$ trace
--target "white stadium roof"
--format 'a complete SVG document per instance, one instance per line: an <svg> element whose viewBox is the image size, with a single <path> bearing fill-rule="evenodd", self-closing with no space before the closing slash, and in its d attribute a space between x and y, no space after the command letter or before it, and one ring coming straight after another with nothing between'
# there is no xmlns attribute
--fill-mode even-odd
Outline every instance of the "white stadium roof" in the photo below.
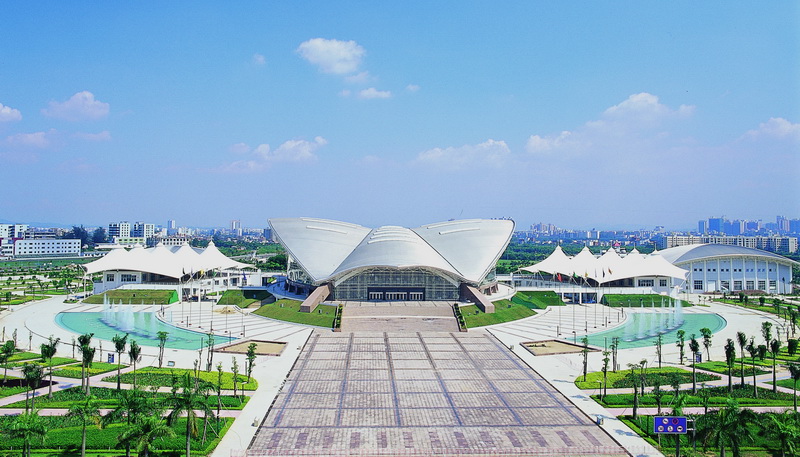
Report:
<svg viewBox="0 0 800 457"><path fill-rule="evenodd" d="M554 275L559 274L566 276L576 276L597 281L599 283L606 283L627 278L640 277L670 277L682 279L686 279L688 271L673 265L659 254L644 255L634 249L624 257L620 257L614 250L610 249L600 257L595 257L587 247L583 248L580 253L573 257L568 257L558 245L553 253L543 261L528 267L522 268L523 271L535 273L541 272Z"/></svg>
<svg viewBox="0 0 800 457"><path fill-rule="evenodd" d="M675 265L712 258L737 257L758 257L767 260L787 264L791 264L800 265L800 263L788 258L775 253L753 248L732 245L712 244L692 244L688 245L674 247L659 251L659 254L671 263Z"/></svg>
<svg viewBox="0 0 800 457"><path fill-rule="evenodd" d="M450 221L426 225L412 229L394 226L387 226L371 229L359 225L336 221L310 218L282 218L269 221L275 235L296 262L300 264L315 283L321 283L347 274L355 270L377 267L402 268L418 267L434 269L472 283L479 283L494 266L510 240L514 227L514 222L509 220L484 220L478 219Z"/></svg>
<svg viewBox="0 0 800 457"><path fill-rule="evenodd" d="M160 243L155 247L146 249L138 245L129 251L123 248L113 249L105 256L83 266L88 274L104 271L138 271L162 275L173 278L180 278L186 274L221 269L239 269L253 266L238 262L227 257L218 250L212 241L205 249L193 248L186 243L176 247L166 247Z"/></svg>

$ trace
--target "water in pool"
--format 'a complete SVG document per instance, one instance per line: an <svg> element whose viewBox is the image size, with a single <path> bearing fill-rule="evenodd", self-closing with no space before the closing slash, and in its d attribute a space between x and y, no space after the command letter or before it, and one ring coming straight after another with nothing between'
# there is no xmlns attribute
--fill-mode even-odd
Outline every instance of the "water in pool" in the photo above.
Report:
<svg viewBox="0 0 800 457"><path fill-rule="evenodd" d="M130 334L129 340L136 340L140 345L157 347L159 343L157 332L163 331L168 333L166 347L174 349L199 349L203 344L203 340L208 337L203 333L186 330L159 321L153 312L135 312L129 307L124 307L115 315L109 315L107 310L103 312L63 312L56 315L56 323L65 329L78 333L94 333L97 338L110 340L116 335ZM215 344L232 341L237 338L215 335Z"/></svg>
<svg viewBox="0 0 800 457"><path fill-rule="evenodd" d="M709 328L714 334L726 327L726 322L721 316L711 313L683 314L681 323L677 322L678 326L668 328L669 324L664 325L664 320L670 317L663 313L646 313L630 313L626 322L622 326L605 331L588 335L589 344L601 347L606 347L610 344L613 337L620 337L620 349L652 346L656 344L658 334L662 335L662 345L673 345L677 339L677 330L685 330L687 346L691 335L695 334L699 338L701 328Z"/></svg>

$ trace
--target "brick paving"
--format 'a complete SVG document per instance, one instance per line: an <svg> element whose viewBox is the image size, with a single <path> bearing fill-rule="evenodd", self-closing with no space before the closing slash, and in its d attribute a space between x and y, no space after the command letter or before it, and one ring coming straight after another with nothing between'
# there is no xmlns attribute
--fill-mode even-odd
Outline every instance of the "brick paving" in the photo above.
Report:
<svg viewBox="0 0 800 457"><path fill-rule="evenodd" d="M467 333L383 332L338 333L314 331L250 445L247 455L628 455L611 437L491 335L480 330Z"/></svg>

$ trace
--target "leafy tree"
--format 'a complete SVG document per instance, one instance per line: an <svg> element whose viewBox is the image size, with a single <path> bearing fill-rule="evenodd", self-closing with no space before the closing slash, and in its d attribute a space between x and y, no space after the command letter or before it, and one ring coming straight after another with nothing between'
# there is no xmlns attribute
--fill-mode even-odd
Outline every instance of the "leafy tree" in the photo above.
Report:
<svg viewBox="0 0 800 457"><path fill-rule="evenodd" d="M751 337L746 348L752 359L753 366L753 382L754 398L758 398L758 394L756 381L755 359L758 354L758 348L755 346L753 337Z"/></svg>
<svg viewBox="0 0 800 457"><path fill-rule="evenodd" d="M798 340L796 339L788 339L788 342L787 351L790 356L794 356L797 352L798 348Z"/></svg>
<svg viewBox="0 0 800 457"><path fill-rule="evenodd" d="M764 415L766 419L762 425L762 434L780 443L781 456L786 457L787 451L791 455L796 455L800 449L800 416L786 409L783 413L768 413Z"/></svg>
<svg viewBox="0 0 800 457"><path fill-rule="evenodd" d="M662 334L659 333L656 339L656 352L658 364L658 365L659 370L662 366L662 352L663 338Z"/></svg>
<svg viewBox="0 0 800 457"><path fill-rule="evenodd" d="M206 345L207 343L207 353L206 372L211 372L213 364L213 348L215 339L214 334L209 332L207 335Z"/></svg>
<svg viewBox="0 0 800 457"><path fill-rule="evenodd" d="M773 392L777 392L776 373L776 358L780 350L781 346L781 342L775 338L770 344L770 352L772 356L773 366L772 365L773 379Z"/></svg>
<svg viewBox="0 0 800 457"><path fill-rule="evenodd" d="M726 364L728 368L728 385L729 393L733 393L732 374L732 370L735 363L736 351L734 341L728 337L725 347L725 352Z"/></svg>
<svg viewBox="0 0 800 457"><path fill-rule="evenodd" d="M745 353L745 348L747 345L747 338L745 333L740 331L741 332L737 332L737 342L740 348L741 360L740 358L741 366L741 374L740 372L741 380L741 384L742 388L745 384L744 375L744 360L746 356Z"/></svg>
<svg viewBox="0 0 800 457"><path fill-rule="evenodd" d="M620 337L612 337L612 341L610 347L612 354L612 370L615 374L617 371L617 365L618 367L617 358L618 350L620 341Z"/></svg>
<svg viewBox="0 0 800 457"><path fill-rule="evenodd" d="M690 340L690 350L692 353L692 394L696 393L696 356L698 352L699 354L700 349L699 344L696 338L695 334L692 334Z"/></svg>
<svg viewBox="0 0 800 457"><path fill-rule="evenodd" d="M162 367L163 358L165 347L166 342L168 337L168 332L164 331L157 331L157 335L159 342L158 368Z"/></svg>
<svg viewBox="0 0 800 457"><path fill-rule="evenodd" d="M630 363L627 365L630 370L630 375L633 382L634 393L632 415L633 419L636 419L638 416L639 396L638 387L640 383L634 379L637 373L637 370L641 369L641 364Z"/></svg>
<svg viewBox="0 0 800 457"><path fill-rule="evenodd" d="M248 362L247 371L247 382L250 382L251 375L252 371L256 358L256 352L257 344L253 342L248 345L246 356Z"/></svg>
<svg viewBox="0 0 800 457"><path fill-rule="evenodd" d="M679 349L679 356L680 364L683 365L685 356L685 330L677 330L677 337L676 344Z"/></svg>
<svg viewBox="0 0 800 457"><path fill-rule="evenodd" d="M85 389L85 386L88 382L88 378L85 382L87 363L86 358L88 354L84 349L88 350L92 340L94 333L87 333L79 336L77 339L78 346L82 356L82 364L81 383L81 387ZM94 355L92 351L92 360ZM74 349L74 342L73 347Z"/></svg>
<svg viewBox="0 0 800 457"><path fill-rule="evenodd" d="M136 389L136 363L140 360L141 356L141 348L135 340L131 340L129 347L128 354L134 369L133 370L133 388Z"/></svg>
<svg viewBox="0 0 800 457"><path fill-rule="evenodd" d="M89 423L93 423L96 425L100 425L101 415L99 410L95 404L94 396L88 395L83 402L76 402L71 405L67 414L67 417L74 417L79 419L82 427L81 432L81 457L85 457L86 453L86 428Z"/></svg>
<svg viewBox="0 0 800 457"><path fill-rule="evenodd" d="M767 321L763 321L761 325L761 332L763 337L765 341L765 346L769 345L772 339L772 323Z"/></svg>
<svg viewBox="0 0 800 457"><path fill-rule="evenodd" d="M604 357L602 360L603 362L602 370L603 374L603 391L600 396L601 401L607 393L607 377L609 362L609 356L610 352L606 350L602 353Z"/></svg>
<svg viewBox="0 0 800 457"><path fill-rule="evenodd" d="M66 233L65 238L70 239L79 239L81 242L81 247L89 244L90 235L86 229L82 226L73 226L72 230Z"/></svg>
<svg viewBox="0 0 800 457"><path fill-rule="evenodd" d="M7 378L7 372L8 366L6 365L10 358L16 351L16 346L14 340L7 340L0 348L0 364L4 364L4 370L3 383L5 383Z"/></svg>
<svg viewBox="0 0 800 457"><path fill-rule="evenodd" d="M792 363L788 366L791 378L793 381L793 389L794 393L793 398L793 405L795 413L799 412L798 411L797 400L797 382L800 381L800 364Z"/></svg>
<svg viewBox="0 0 800 457"><path fill-rule="evenodd" d="M583 381L586 381L588 365L588 355L589 351L588 344L589 342L588 337L584 336L581 340L582 346L581 352L583 359Z"/></svg>
<svg viewBox="0 0 800 457"><path fill-rule="evenodd" d="M712 331L708 328L705 327L700 329L701 334L703 339L703 345L707 352L707 360L711 362L710 353L710 348L712 345Z"/></svg>
<svg viewBox="0 0 800 457"><path fill-rule="evenodd" d="M11 424L8 431L9 436L12 438L22 439L23 443L22 457L30 457L31 453L31 442L36 439L40 439L43 441L46 436L47 430L43 420L39 415L37 411L33 411L23 413L16 417Z"/></svg>
<svg viewBox="0 0 800 457"><path fill-rule="evenodd" d="M141 457L148 457L153 443L156 439L163 438L170 438L175 436L174 430L159 416L145 416L127 428L118 438L119 442L125 446L129 454L131 445L135 447Z"/></svg>
<svg viewBox="0 0 800 457"><path fill-rule="evenodd" d="M232 366L233 378L234 396L238 398L237 389L237 385L239 369L238 363L236 358L234 357L233 356Z"/></svg>
<svg viewBox="0 0 800 457"><path fill-rule="evenodd" d="M709 442L720 451L720 456L725 457L726 447L730 447L734 457L740 457L742 444L753 439L753 430L751 426L757 419L756 413L749 409L742 409L734 399L729 398L724 407L713 413L702 416L698 427L705 447Z"/></svg>
<svg viewBox="0 0 800 457"><path fill-rule="evenodd" d="M121 337L117 334L112 337L112 341L114 345L115 351L117 355L117 372L117 390L119 391L121 388L121 383L120 379L121 373L121 355L125 350L126 344L127 346L128 332L125 335Z"/></svg>
<svg viewBox="0 0 800 457"><path fill-rule="evenodd" d="M652 394L656 401L657 407L657 415L661 416L662 408L662 400L665 392L661 388L661 384L656 384L653 389Z"/></svg>
<svg viewBox="0 0 800 457"><path fill-rule="evenodd" d="M93 231L92 238L92 244L99 244L107 242L107 234L105 228L99 227Z"/></svg>
<svg viewBox="0 0 800 457"><path fill-rule="evenodd" d="M41 365L30 363L25 363L22 368L22 372L26 385L29 391L35 390L40 385L44 375ZM28 403L27 398L30 396L31 406L31 410L35 410L35 395L30 395L26 392L26 413L28 410Z"/></svg>
<svg viewBox="0 0 800 457"><path fill-rule="evenodd" d="M48 360L49 374L49 380L48 397L52 399L52 360L55 355L57 351L57 347L60 341L60 338L55 338L51 335L48 339L48 342L41 344L40 349L41 354L42 358Z"/></svg>
<svg viewBox="0 0 800 457"><path fill-rule="evenodd" d="M213 417L213 413L202 390L206 386L196 384L186 372L180 391L176 390L167 400L171 410L167 418L167 424L171 426L176 423L181 414L186 413L186 457L191 457L191 437L197 435L197 412L200 411L205 415L209 415Z"/></svg>

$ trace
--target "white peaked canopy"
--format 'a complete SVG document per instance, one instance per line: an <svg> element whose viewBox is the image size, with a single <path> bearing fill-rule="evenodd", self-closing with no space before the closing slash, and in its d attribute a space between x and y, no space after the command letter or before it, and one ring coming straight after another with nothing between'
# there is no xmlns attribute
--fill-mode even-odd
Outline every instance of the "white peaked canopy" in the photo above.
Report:
<svg viewBox="0 0 800 457"><path fill-rule="evenodd" d="M253 266L229 259L220 252L211 241L207 248L197 251L186 243L182 245L173 251L160 243L155 247L146 249L140 246L136 246L129 251L124 249L113 249L105 256L95 261L82 265L88 274L111 270L138 271L156 274L173 278L180 278L185 275L205 271L220 269L241 269Z"/></svg>
<svg viewBox="0 0 800 457"><path fill-rule="evenodd" d="M559 274L569 277L577 276L586 279L591 279L601 284L628 278L639 277L668 277L686 279L687 271L672 264L659 254L644 255L634 248L631 252L624 257L620 257L613 249L609 249L601 257L595 257L587 247L583 248L579 254L570 258L558 246L550 256L541 262L521 269L528 272L542 272L554 275Z"/></svg>

